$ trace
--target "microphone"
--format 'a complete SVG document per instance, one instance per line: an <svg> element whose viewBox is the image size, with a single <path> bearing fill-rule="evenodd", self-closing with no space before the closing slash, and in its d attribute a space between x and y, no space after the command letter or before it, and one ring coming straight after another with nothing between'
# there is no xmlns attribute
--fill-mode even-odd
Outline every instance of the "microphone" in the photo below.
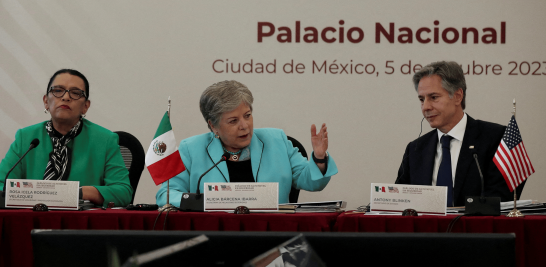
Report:
<svg viewBox="0 0 546 267"><path fill-rule="evenodd" d="M229 158L230 154L226 152L226 153L223 154L220 160L205 172L201 175L198 181L196 192L196 194L200 194L200 183L202 178L209 172L214 168L220 163L227 160Z"/></svg>
<svg viewBox="0 0 546 267"><path fill-rule="evenodd" d="M478 152L473 152L473 157L475 160L479 173L481 181L481 193L480 197L466 197L465 202L465 215L470 216L500 216L500 197L485 197L484 192L484 179L483 175L478 159L477 153ZM469 146L470 151L474 151L474 146Z"/></svg>
<svg viewBox="0 0 546 267"><path fill-rule="evenodd" d="M40 142L39 139L36 138L32 140L30 145L29 150L34 148L38 146Z"/></svg>
<svg viewBox="0 0 546 267"><path fill-rule="evenodd" d="M13 166L8 172L5 178L4 183L2 195L2 198L0 202L0 207L4 208L5 206L5 197L7 180L9 176L9 175L13 170L31 150L38 146L40 142L39 139L36 138L31 141L30 146L28 149Z"/></svg>
<svg viewBox="0 0 546 267"><path fill-rule="evenodd" d="M483 199L484 195L484 181L483 174L480 167L477 156L476 152L475 154L474 152L473 156L476 162L476 166L477 165L481 180L481 196Z"/></svg>
<svg viewBox="0 0 546 267"><path fill-rule="evenodd" d="M40 142L39 139L36 138L32 140L29 148L14 165L8 172L5 178L4 185L4 190L2 191L5 191L6 184L6 180L7 180L9 175L12 171L18 164L27 154L28 152L38 146Z"/></svg>
<svg viewBox="0 0 546 267"><path fill-rule="evenodd" d="M183 193L179 209L185 211L204 211L204 198L202 193L201 195L200 187L201 179L209 172L219 164L224 161L225 161L229 158L230 154L226 152L222 155L221 159L217 162L210 168L200 176L197 186L196 193Z"/></svg>

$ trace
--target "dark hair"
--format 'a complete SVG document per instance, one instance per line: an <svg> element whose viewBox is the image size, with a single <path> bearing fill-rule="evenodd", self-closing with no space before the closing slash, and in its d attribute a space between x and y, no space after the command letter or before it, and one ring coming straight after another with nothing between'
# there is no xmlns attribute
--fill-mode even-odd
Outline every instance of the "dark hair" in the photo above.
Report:
<svg viewBox="0 0 546 267"><path fill-rule="evenodd" d="M465 109L466 91L466 83L463 71L460 65L453 61L449 62L443 61L438 61L440 62L435 62L428 65L414 74L413 79L414 86L416 91L417 91L419 83L422 78L434 75L438 75L441 79L442 86L448 93L451 98L460 87L463 91L463 98L461 104L463 110Z"/></svg>
<svg viewBox="0 0 546 267"><path fill-rule="evenodd" d="M52 83L56 76L60 74L67 73L71 75L76 76L82 79L86 88L84 88L86 96L86 101L89 97L89 83L85 76L83 74L76 70L70 69L61 69L54 73L52 77L50 79L48 85L46 89L46 95L49 91L49 89Z"/></svg>

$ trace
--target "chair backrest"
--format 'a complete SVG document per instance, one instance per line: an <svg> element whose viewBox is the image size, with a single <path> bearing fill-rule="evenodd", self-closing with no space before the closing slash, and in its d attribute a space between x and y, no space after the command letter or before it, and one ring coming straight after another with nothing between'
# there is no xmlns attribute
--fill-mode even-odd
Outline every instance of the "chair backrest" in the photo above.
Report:
<svg viewBox="0 0 546 267"><path fill-rule="evenodd" d="M137 138L130 134L122 131L118 131L114 133L119 135L119 144L121 152L125 165L129 172L130 183L133 189L133 194L132 198L131 203L133 203L137 189L138 184L143 170L145 165L145 153L143 148L141 144Z"/></svg>
<svg viewBox="0 0 546 267"><path fill-rule="evenodd" d="M299 151L302 155L308 159L308 156L306 151L302 144L298 141L292 137L288 136L287 137L289 141L291 141L293 146L299 149ZM300 190L293 187L292 187L290 192L289 195L289 202L292 203L297 203L300 191Z"/></svg>

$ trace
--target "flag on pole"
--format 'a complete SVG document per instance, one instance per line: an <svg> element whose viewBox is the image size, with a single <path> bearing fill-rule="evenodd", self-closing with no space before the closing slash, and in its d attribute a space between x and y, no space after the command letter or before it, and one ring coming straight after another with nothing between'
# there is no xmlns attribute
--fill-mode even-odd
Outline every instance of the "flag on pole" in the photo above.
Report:
<svg viewBox="0 0 546 267"><path fill-rule="evenodd" d="M146 165L156 185L158 185L170 179L185 170L185 167L180 156L177 145L168 114L168 112L166 112L161 121L154 137L154 139L151 143L147 152L145 160Z"/></svg>
<svg viewBox="0 0 546 267"><path fill-rule="evenodd" d="M511 192L518 187L517 186L527 179L530 175L534 173L534 169L527 154L524 144L523 144L520 132L514 116L512 116L493 160L496 165L502 174Z"/></svg>

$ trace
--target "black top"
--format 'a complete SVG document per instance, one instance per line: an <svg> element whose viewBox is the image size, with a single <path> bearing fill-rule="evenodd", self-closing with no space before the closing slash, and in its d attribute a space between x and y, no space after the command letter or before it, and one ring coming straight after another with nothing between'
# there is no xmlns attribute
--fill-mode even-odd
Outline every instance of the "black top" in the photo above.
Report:
<svg viewBox="0 0 546 267"><path fill-rule="evenodd" d="M55 137L59 138L59 139L63 137L65 135L63 135L54 128L53 123L50 125L52 126L53 132L55 136ZM83 127L83 120L81 120L81 122L80 126L77 131L75 136L74 137L74 138L78 136L82 131Z"/></svg>
<svg viewBox="0 0 546 267"><path fill-rule="evenodd" d="M252 171L251 160L241 161L228 161L230 160L226 161L230 179L230 182L255 182Z"/></svg>

